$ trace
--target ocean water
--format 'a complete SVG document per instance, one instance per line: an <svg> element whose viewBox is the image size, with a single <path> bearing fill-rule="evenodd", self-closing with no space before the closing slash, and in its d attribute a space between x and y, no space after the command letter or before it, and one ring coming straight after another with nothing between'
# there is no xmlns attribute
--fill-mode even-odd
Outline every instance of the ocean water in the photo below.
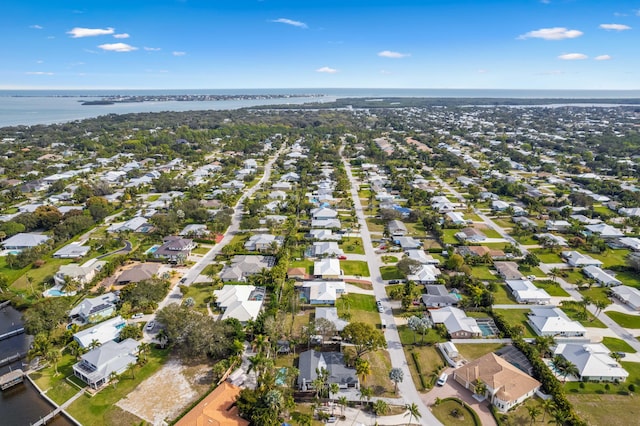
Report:
<svg viewBox="0 0 640 426"><path fill-rule="evenodd" d="M302 88L298 89L247 89L155 90L0 90L0 127L10 126L61 123L114 113L118 114L144 112L235 109L259 105L267 105L288 103L292 105L315 101L332 101L337 98L352 97L406 97L523 98L527 99L552 98L574 99L597 98L619 99L624 98L640 98L640 90L621 91L579 90L535 90L461 89L389 89ZM85 100L95 100L105 96L116 95L181 95L183 94L257 95L272 94L283 94L296 96L290 98L217 101L178 101L131 103L84 106L80 103ZM303 95L321 94L324 98L310 98Z"/></svg>

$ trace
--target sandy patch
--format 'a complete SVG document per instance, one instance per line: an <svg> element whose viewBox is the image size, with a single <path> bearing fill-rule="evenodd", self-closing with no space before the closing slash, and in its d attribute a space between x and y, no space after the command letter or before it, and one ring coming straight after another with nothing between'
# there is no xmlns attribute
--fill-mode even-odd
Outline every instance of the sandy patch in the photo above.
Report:
<svg viewBox="0 0 640 426"><path fill-rule="evenodd" d="M156 373L143 382L132 392L126 397L117 402L117 406L155 425L160 425L164 423L165 419L170 420L178 416L185 407L199 395L191 386L183 374L184 367L176 360L170 360Z"/></svg>

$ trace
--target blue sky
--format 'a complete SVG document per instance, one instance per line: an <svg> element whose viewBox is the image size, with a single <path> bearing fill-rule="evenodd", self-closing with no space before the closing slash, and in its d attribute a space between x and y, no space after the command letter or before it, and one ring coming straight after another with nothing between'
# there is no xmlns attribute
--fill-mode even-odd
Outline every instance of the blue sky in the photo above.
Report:
<svg viewBox="0 0 640 426"><path fill-rule="evenodd" d="M640 2L608 0L328 0L158 0L66 1L4 0L0 20L1 47L0 89L176 88L311 88L334 87L397 88L595 89L640 89Z"/></svg>

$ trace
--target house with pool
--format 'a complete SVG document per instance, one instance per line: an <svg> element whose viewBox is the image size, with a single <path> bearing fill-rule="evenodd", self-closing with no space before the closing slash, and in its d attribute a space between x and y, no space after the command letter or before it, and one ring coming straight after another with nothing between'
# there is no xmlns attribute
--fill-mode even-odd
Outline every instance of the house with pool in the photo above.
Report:
<svg viewBox="0 0 640 426"><path fill-rule="evenodd" d="M97 324L94 326L76 333L73 337L75 341L77 341L82 348L89 348L96 344L103 345L108 342L118 339L122 328L126 325L126 321L120 315Z"/></svg>

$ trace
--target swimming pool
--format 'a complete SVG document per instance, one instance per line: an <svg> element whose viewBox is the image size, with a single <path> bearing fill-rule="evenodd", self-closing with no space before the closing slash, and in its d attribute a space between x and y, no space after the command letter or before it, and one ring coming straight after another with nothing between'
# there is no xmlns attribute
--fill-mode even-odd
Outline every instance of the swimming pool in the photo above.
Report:
<svg viewBox="0 0 640 426"><path fill-rule="evenodd" d="M48 295L54 297L58 297L67 295L65 293L57 289L49 289L47 292Z"/></svg>
<svg viewBox="0 0 640 426"><path fill-rule="evenodd" d="M494 334L491 327L486 324L478 324L478 328L479 327L481 331L483 336L485 337L489 336L493 336Z"/></svg>
<svg viewBox="0 0 640 426"><path fill-rule="evenodd" d="M152 254L156 252L160 246L158 245L154 245L145 251L145 255L148 254Z"/></svg>

